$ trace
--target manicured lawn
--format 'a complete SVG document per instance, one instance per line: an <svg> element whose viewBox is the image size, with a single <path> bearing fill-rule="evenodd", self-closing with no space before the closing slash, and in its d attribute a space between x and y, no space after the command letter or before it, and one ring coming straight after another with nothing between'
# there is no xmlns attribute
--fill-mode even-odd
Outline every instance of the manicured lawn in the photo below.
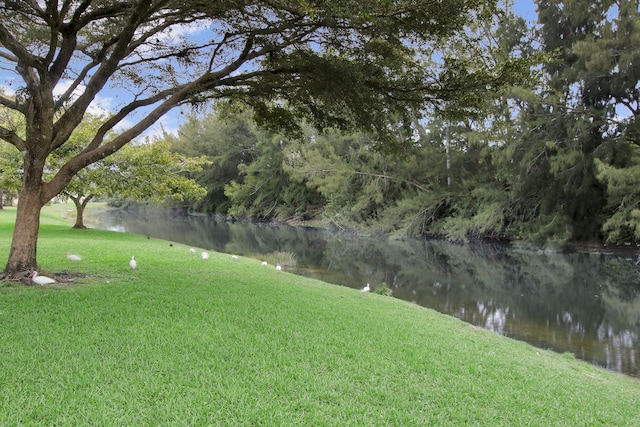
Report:
<svg viewBox="0 0 640 427"><path fill-rule="evenodd" d="M578 361L570 356L540 350L404 301L278 272L256 260L212 252L206 261L183 245L138 236L94 230L72 230L60 205L44 213L38 252L41 275L65 271L85 274L70 284L45 287L27 287L10 283L0 284L0 425L120 426L287 425L334 426L429 426L433 425L576 426L640 426L640 382ZM0 210L0 258L7 259L15 209ZM83 256L81 263L66 260L67 251ZM139 267L131 271L128 262L134 254Z"/></svg>

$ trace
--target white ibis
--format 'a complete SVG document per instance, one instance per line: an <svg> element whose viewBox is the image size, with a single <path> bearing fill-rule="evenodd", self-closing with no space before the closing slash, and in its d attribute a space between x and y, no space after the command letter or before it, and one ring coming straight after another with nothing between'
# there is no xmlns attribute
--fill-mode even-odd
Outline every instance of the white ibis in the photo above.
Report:
<svg viewBox="0 0 640 427"><path fill-rule="evenodd" d="M194 248L190 248L190 252L193 253L197 252L196 251Z"/></svg>
<svg viewBox="0 0 640 427"><path fill-rule="evenodd" d="M277 264L275 269L277 270L275 271L281 271L282 269L282 267L278 264Z"/></svg>
<svg viewBox="0 0 640 427"><path fill-rule="evenodd" d="M232 257L233 260L238 260L238 256L234 255Z"/></svg>
<svg viewBox="0 0 640 427"><path fill-rule="evenodd" d="M38 271L33 271L29 276L33 282L39 285L43 285L55 283L55 280L46 276L39 276L37 272Z"/></svg>
<svg viewBox="0 0 640 427"><path fill-rule="evenodd" d="M368 283L367 282L366 286L361 289L361 292L370 292L370 284Z"/></svg>
<svg viewBox="0 0 640 427"><path fill-rule="evenodd" d="M206 260L207 259L209 258L209 254L206 252L202 252L201 255L202 259Z"/></svg>
<svg viewBox="0 0 640 427"><path fill-rule="evenodd" d="M262 264L262 266L266 266L269 264L265 261L263 261Z"/></svg>
<svg viewBox="0 0 640 427"><path fill-rule="evenodd" d="M81 261L81 257L77 255L68 253L66 255L67 259L71 260L72 261Z"/></svg>
<svg viewBox="0 0 640 427"><path fill-rule="evenodd" d="M129 264L132 269L135 269L137 265L137 263L135 259L134 260L134 256L133 255L129 263Z"/></svg>

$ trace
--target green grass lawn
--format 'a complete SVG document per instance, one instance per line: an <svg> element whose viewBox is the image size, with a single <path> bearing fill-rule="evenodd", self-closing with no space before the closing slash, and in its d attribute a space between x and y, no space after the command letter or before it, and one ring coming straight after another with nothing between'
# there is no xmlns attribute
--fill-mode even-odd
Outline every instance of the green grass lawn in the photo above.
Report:
<svg viewBox="0 0 640 427"><path fill-rule="evenodd" d="M41 275L65 272L84 274L71 284L30 288L8 282L0 286L0 426L79 426L263 426L288 425L331 426L441 426L445 425L564 426L640 426L640 381L600 369L566 355L540 350L407 302L276 271L257 260L212 252L206 261L183 245L129 234L70 229L68 205L58 205L43 212L38 254ZM7 260L15 209L0 210L0 257ZM67 251L83 256L81 263L66 260ZM128 262L134 254L139 267L131 271Z"/></svg>

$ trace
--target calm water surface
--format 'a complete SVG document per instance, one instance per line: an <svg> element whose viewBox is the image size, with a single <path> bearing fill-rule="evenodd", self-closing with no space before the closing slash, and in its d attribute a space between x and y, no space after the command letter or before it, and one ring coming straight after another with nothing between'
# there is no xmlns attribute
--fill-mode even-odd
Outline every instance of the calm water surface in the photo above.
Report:
<svg viewBox="0 0 640 427"><path fill-rule="evenodd" d="M572 353L577 357L597 365L635 377L640 377L638 362L640 323L640 265L636 265L636 253L601 254L581 253L560 254L514 247L452 244L446 242L416 239L362 238L323 230L225 221L206 216L184 216L158 212L107 211L93 216L97 228L128 232L178 242L205 249L256 257L278 251L293 252L297 259L297 266L288 270L294 273L356 288L371 282L372 287L385 283L392 291L394 296L459 318L465 321L542 348Z"/></svg>

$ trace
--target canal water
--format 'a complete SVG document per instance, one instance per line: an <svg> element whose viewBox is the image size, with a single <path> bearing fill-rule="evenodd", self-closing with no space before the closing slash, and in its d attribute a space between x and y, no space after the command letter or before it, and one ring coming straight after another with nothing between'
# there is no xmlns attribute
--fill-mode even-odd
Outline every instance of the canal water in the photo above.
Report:
<svg viewBox="0 0 640 427"><path fill-rule="evenodd" d="M391 290L393 296L457 317L467 322L545 349L570 353L593 364L636 377L640 376L638 357L640 348L640 269L635 248L622 248L616 251L558 253L523 247L480 244L454 244L443 241L408 238L365 238L325 230L227 220L206 216L183 215L161 211L132 212L108 209L93 216L92 221L96 228L134 233L181 243L205 249L259 258L275 252L294 253L297 262L290 272L359 289L369 282L372 288L384 285Z"/></svg>

